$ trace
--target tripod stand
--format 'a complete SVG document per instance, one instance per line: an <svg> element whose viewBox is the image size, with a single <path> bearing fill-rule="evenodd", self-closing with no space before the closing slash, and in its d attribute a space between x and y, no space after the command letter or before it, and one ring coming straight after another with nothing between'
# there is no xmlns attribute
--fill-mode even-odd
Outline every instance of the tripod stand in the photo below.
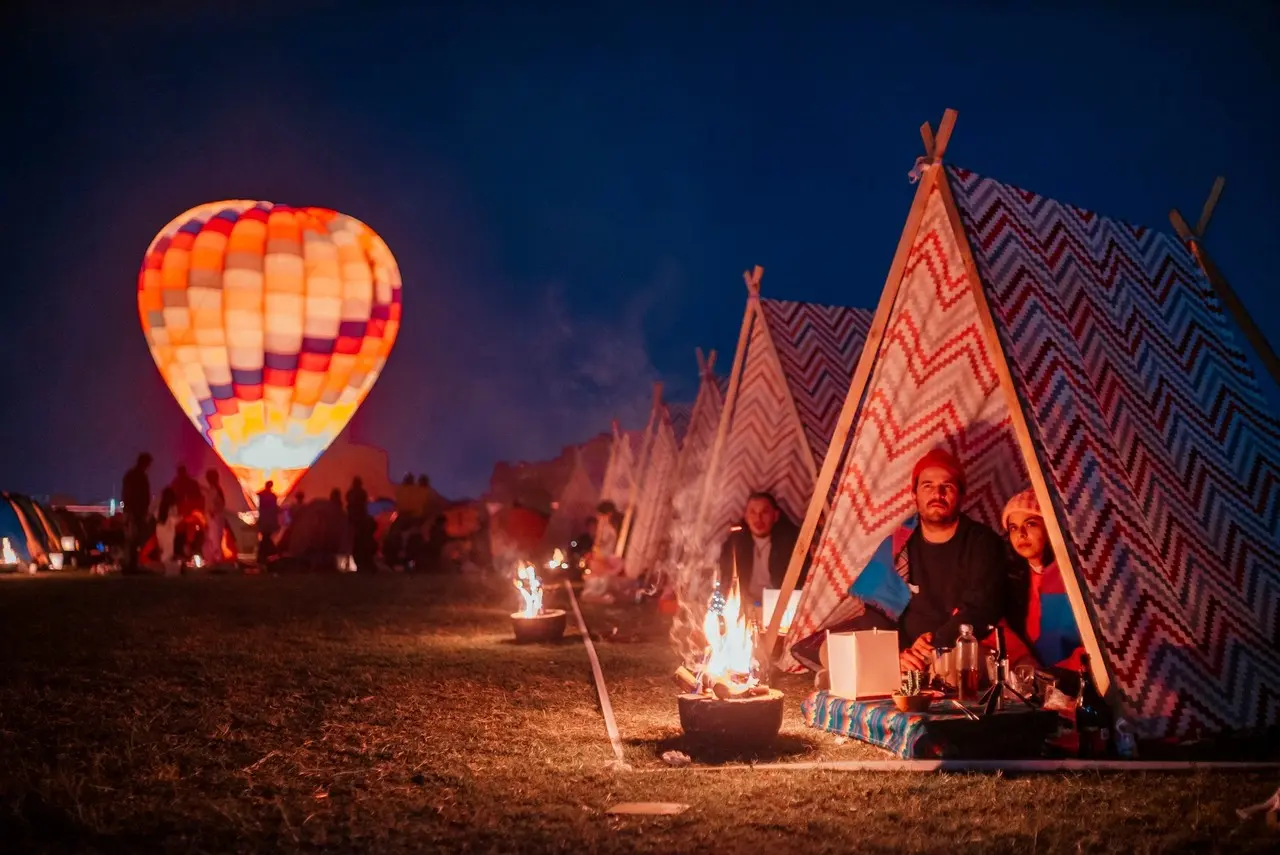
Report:
<svg viewBox="0 0 1280 855"><path fill-rule="evenodd" d="M1004 695L1008 693L1030 709L1036 709L1030 700L1007 684L1008 666L1008 657L1005 638L1005 631L1003 627L997 626L995 630L997 643L997 657L996 680L978 701L984 707L979 716L984 717L993 715L1003 708Z"/></svg>

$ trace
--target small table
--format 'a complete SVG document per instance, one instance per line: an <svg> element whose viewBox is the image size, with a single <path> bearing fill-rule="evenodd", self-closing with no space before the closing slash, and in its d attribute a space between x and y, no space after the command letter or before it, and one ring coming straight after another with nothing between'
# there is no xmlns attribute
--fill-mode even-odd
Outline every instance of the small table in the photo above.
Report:
<svg viewBox="0 0 1280 855"><path fill-rule="evenodd" d="M862 741L890 752L904 759L1010 759L1042 756L1045 741L1057 732L1061 722L1057 713L1006 702L1004 709L992 717L972 719L959 710L954 703L939 701L926 713L905 713L898 710L891 699L854 700L833 696L826 690L818 690L802 702L802 713L808 726Z"/></svg>

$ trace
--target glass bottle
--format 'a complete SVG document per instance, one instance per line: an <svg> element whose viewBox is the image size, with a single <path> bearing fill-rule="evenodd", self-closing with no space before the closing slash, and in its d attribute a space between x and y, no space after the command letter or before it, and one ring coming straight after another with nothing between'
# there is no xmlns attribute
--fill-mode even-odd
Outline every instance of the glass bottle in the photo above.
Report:
<svg viewBox="0 0 1280 855"><path fill-rule="evenodd" d="M958 680L958 697L961 702L975 702L979 700L979 693L981 666L978 641L974 635L972 625L962 623L955 650L955 664Z"/></svg>
<svg viewBox="0 0 1280 855"><path fill-rule="evenodd" d="M1080 685L1075 707L1075 724L1078 740L1078 757L1086 759L1101 759L1113 756L1113 738L1114 728L1111 710L1097 689L1090 670L1090 657L1086 654L1081 656Z"/></svg>

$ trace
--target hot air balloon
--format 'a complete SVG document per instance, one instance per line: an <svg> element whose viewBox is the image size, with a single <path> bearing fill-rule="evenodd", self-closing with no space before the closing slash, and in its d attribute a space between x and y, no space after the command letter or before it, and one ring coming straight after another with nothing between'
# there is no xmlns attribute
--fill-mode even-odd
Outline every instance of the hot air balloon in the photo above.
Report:
<svg viewBox="0 0 1280 855"><path fill-rule="evenodd" d="M177 217L156 235L145 255L139 277L138 304L142 327L153 357L170 390L197 429L237 477L252 508L257 506L256 494L270 480L277 495L283 498L345 427L379 376L400 329L402 284L397 264L385 242L363 222L332 210L310 207L298 208L261 201L234 200L200 205Z"/></svg>

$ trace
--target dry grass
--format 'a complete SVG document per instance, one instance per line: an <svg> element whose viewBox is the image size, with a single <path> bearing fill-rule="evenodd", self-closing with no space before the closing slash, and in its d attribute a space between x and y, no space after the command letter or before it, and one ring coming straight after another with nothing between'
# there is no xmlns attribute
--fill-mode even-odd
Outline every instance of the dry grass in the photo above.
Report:
<svg viewBox="0 0 1280 855"><path fill-rule="evenodd" d="M1277 840L1259 823L1239 824L1233 809L1266 798L1278 782L1267 775L984 776L666 771L626 774L609 770L610 752L583 648L574 637L555 647L519 647L508 642L513 591L431 578L18 579L0 588L0 850L32 852L388 852L733 851L766 847L811 852L1272 850ZM669 655L660 626L628 623L618 635L647 634L647 642L598 644L631 764L659 770L662 750L680 746ZM784 736L772 756L808 759L883 755L806 729L798 719L802 683L790 687ZM692 809L677 817L613 819L603 811L623 800L684 801ZM593 630L605 634L635 613L611 608L590 613Z"/></svg>

